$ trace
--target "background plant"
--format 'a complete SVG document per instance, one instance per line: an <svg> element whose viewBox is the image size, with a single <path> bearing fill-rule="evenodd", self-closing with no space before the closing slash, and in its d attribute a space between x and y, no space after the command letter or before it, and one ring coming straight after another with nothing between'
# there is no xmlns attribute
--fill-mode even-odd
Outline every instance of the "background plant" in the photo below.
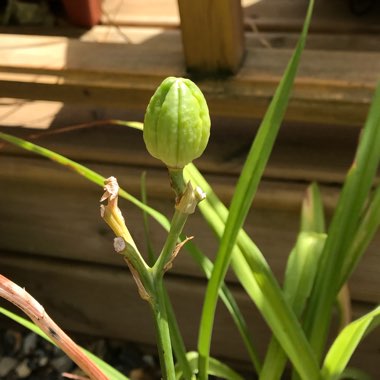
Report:
<svg viewBox="0 0 380 380"><path fill-rule="evenodd" d="M185 246L209 278L199 332L198 352L187 353L161 276L177 242L186 240L177 227L187 221L175 215L171 223L162 215L121 189L113 194L128 199L161 224L168 232L168 239L163 248L164 259L148 266L140 260L142 256L126 231L122 231L117 247L137 271L143 287L157 297L158 309L156 319L162 368L165 378L205 379L211 373L229 379L241 378L236 372L210 357L211 336L216 303L220 296L232 315L245 344L253 365L260 378L271 380L280 379L288 359L294 368L294 378L313 379L365 378L362 373L346 367L359 342L380 322L379 307L335 333L335 341L327 348L326 343L333 309L340 291L357 265L378 228L380 221L380 186L374 184L380 158L380 85L376 90L352 166L346 178L338 204L329 227L325 227L323 206L317 185L313 183L308 189L302 209L299 235L288 260L284 288L279 285L260 250L242 228L275 140L284 115L305 41L313 4L311 0L299 42L259 129L239 178L230 207L226 208L193 164L186 165L185 179L203 190L208 195L199 205L199 209L215 234L221 239L215 263L210 262L194 241L188 241ZM264 358L260 358L248 327L224 281L225 274L230 265L244 288L270 327L273 335ZM70 167L96 184L104 186L104 177L58 154L24 140L1 133L0 138ZM158 278L152 280L148 273L156 266L160 269ZM175 368L171 351L172 347L176 361ZM109 187L107 198L113 197ZM134 127L142 129L141 125L134 123Z"/></svg>

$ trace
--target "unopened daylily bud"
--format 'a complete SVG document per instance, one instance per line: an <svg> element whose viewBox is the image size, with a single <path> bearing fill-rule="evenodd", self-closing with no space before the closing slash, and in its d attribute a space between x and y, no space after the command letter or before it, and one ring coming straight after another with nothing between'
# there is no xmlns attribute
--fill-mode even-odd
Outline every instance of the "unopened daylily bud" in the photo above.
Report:
<svg viewBox="0 0 380 380"><path fill-rule="evenodd" d="M148 150L152 156L161 160L170 168L182 168L200 156L203 152L207 145L210 133L210 118L207 103L201 91L191 80L183 78L168 77L160 85L152 97L146 111L144 122L144 130L143 134L145 143Z"/></svg>

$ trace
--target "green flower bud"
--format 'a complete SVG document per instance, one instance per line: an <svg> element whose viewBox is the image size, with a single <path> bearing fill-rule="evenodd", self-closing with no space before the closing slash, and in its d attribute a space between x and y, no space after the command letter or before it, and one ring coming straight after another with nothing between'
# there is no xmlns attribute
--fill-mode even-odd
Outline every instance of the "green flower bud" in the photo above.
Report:
<svg viewBox="0 0 380 380"><path fill-rule="evenodd" d="M206 101L200 89L190 80L182 78L168 77L161 84L153 95L147 108L144 120L144 125L143 136L147 149L152 156L161 160L170 168L182 168L202 154L207 145L210 133L210 117Z"/></svg>

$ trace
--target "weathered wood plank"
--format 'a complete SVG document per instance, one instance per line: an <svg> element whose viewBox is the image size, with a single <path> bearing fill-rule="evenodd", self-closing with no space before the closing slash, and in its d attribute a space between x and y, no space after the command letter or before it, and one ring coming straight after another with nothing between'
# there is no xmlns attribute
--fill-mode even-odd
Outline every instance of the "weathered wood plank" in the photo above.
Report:
<svg viewBox="0 0 380 380"><path fill-rule="evenodd" d="M125 0L121 2L117 0L104 0L105 15L102 20L103 24L134 25L178 27L180 23L178 11L175 0L156 0L152 2L148 0ZM252 20L260 31L277 30L300 31L304 18L307 4L301 0L269 0L264 1L248 0L241 0L244 11L246 28L251 28ZM321 0L315 3L311 32L345 32L360 33L372 31L380 31L378 20L380 12L380 5L376 3L374 9L360 17L352 13L349 6L349 1L337 1Z"/></svg>
<svg viewBox="0 0 380 380"><path fill-rule="evenodd" d="M341 183L352 162L360 131L357 127L352 127L288 124L283 126L265 173L266 178L279 179L289 181L317 181L323 183ZM140 132L121 126L113 126L104 121L104 124L81 130L74 130L49 136L42 135L35 141L74 159L115 164L139 165L146 167L162 167L161 162L152 158L146 152ZM249 148L257 130L257 121L246 119L235 120L227 118L212 118L212 137L205 153L202 158L196 161L198 167L205 172L236 176L240 171ZM143 113L133 113L123 109L76 106L64 106L55 117L52 127L57 128L94 121L98 122L102 119L143 120ZM5 125L19 125L30 126L45 116L47 123L40 126L49 127L52 114L57 106L54 102L50 108L49 103L45 103L46 109L43 114L37 112L41 105L37 103L33 118L24 112L18 115L19 107L6 106L5 111L11 116L0 120ZM21 129L12 128L10 132L29 139L30 132ZM21 150L8 148L6 151L18 154ZM6 127L3 132L9 132Z"/></svg>
<svg viewBox="0 0 380 380"><path fill-rule="evenodd" d="M166 26L164 27L173 26L178 27L179 23L179 15L177 1L175 0L158 0L146 2L147 1L131 0L126 1L110 0L103 1L103 11L102 24L121 25L125 24L132 25L143 25Z"/></svg>
<svg viewBox="0 0 380 380"><path fill-rule="evenodd" d="M377 2L374 8L369 12L358 17L350 10L349 1L338 1L320 0L315 3L313 14L313 20L311 24L311 32L330 32L337 33L341 32L360 33L372 31L373 32L380 32L380 27L378 20L380 12L380 7ZM248 20L253 20L259 29L264 30L299 30L303 23L307 3L301 0L270 0L268 1L260 1L249 4L245 7L245 15Z"/></svg>
<svg viewBox="0 0 380 380"><path fill-rule="evenodd" d="M237 72L241 65L245 49L244 44L243 24L242 9L240 0L218 0L217 2L210 0L178 0L179 11L181 22L181 30L183 47L187 69L192 73L205 74L232 74Z"/></svg>
<svg viewBox="0 0 380 380"><path fill-rule="evenodd" d="M45 307L47 311L64 329L99 336L105 336L134 341L147 344L154 344L155 338L149 309L146 303L139 298L132 279L126 269L95 265L83 265L63 260L47 260L29 256L0 252L1 272L11 278L32 293ZM191 281L187 279L168 276L166 281L188 349L195 349L198 332L198 324L204 293L204 283ZM212 350L215 356L243 361L248 359L233 323L221 304L217 311ZM378 361L378 352L380 348L380 330L376 328L359 348L350 364L366 371L376 378L380 375ZM256 310L240 288L231 288L247 320L262 355L269 337L268 330L258 315ZM371 306L363 304L354 304L354 316L357 317L368 311ZM0 305L8 306L1 299Z"/></svg>
<svg viewBox="0 0 380 380"><path fill-rule="evenodd" d="M63 109L63 104L58 102L32 101L32 102L20 99L0 98L0 121L2 125L13 126L22 126L23 128L34 129L48 129L54 122L56 115Z"/></svg>
<svg viewBox="0 0 380 380"><path fill-rule="evenodd" d="M62 168L43 160L2 157L0 170L2 215L0 222L1 239L0 248L12 252L24 252L28 254L115 265L124 265L123 260L113 252L112 243L113 236L99 216L98 202L102 192L100 188L87 182ZM299 223L299 209L305 185L263 181L245 227L262 250L277 276L281 279L287 256L295 240ZM352 279L352 295L354 299L373 303L380 302L380 293L379 258L376 254L380 239L379 234ZM148 176L150 203L170 217L172 212L171 194L167 184L166 172L151 170ZM214 257L218 243L203 221L200 214L196 213L189 221L185 233L195 236L195 241L210 258ZM96 165L90 164L106 176L116 175L124 187L134 194L139 194L139 177L142 170L129 167ZM136 241L143 245L144 238L140 211L121 200L121 206ZM183 251L176 261L172 271L179 275L202 277L201 272L187 252ZM234 179L207 176L225 200L229 201ZM152 222L151 238L157 250L163 242L164 234L161 228ZM331 207L337 196L336 188L323 187L326 205ZM229 276L229 281L235 281L233 276Z"/></svg>
<svg viewBox="0 0 380 380"><path fill-rule="evenodd" d="M125 106L131 109L144 109L157 84L165 77L170 75L181 76L185 75L183 57L177 35L165 33L142 44L124 45L122 50L119 44L92 43L57 37L40 37L1 35L0 42L4 48L0 70L0 96L33 99L57 100L70 103ZM292 100L287 115L288 120L329 124L361 125L368 110L369 103L379 76L380 68L379 53L305 51ZM238 75L226 81L209 80L198 82L207 97L212 115L240 117L261 117L265 110L290 56L290 52L283 49L249 49L244 65ZM174 38L172 45L167 43L170 37Z"/></svg>
<svg viewBox="0 0 380 380"><path fill-rule="evenodd" d="M167 44L173 43L174 36L177 36L177 43L180 43L181 38L178 31L169 29L162 27L149 27L129 26L129 27L106 25L98 25L84 32L82 29L69 28L23 27L0 27L0 34L17 34L45 36L57 36L78 39L85 42L133 44L138 44L143 43L158 36L163 39L167 38ZM379 36L375 33L341 33L337 34L332 31L331 33L309 33L307 41L307 50L359 51L363 52L368 51L379 52ZM292 49L296 46L299 36L299 32L280 31L267 31L249 30L245 32L245 42L248 49L260 48Z"/></svg>

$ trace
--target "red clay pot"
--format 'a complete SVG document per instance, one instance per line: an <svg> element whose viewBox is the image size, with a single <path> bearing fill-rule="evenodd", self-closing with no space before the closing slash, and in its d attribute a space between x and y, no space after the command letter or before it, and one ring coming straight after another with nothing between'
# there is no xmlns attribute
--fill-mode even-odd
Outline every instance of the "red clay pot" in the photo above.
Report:
<svg viewBox="0 0 380 380"><path fill-rule="evenodd" d="M71 23L77 26L87 27L91 27L99 23L101 16L101 0L62 0L69 20Z"/></svg>

